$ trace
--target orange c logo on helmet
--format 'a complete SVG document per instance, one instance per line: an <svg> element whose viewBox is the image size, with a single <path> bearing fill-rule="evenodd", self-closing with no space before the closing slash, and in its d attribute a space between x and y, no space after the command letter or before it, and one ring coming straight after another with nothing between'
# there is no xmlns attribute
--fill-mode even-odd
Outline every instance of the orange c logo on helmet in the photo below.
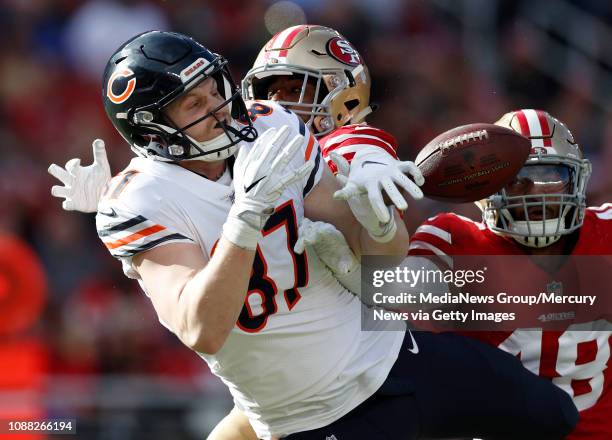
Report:
<svg viewBox="0 0 612 440"><path fill-rule="evenodd" d="M115 81L119 78L126 78L134 75L134 72L130 68L126 68L121 70L115 71L111 76L108 82L107 89L107 96L109 100L115 104L120 104L126 101L130 97L133 92L135 88L136 82L136 78L131 78L127 83L125 90L121 93L117 95L113 91L113 85Z"/></svg>

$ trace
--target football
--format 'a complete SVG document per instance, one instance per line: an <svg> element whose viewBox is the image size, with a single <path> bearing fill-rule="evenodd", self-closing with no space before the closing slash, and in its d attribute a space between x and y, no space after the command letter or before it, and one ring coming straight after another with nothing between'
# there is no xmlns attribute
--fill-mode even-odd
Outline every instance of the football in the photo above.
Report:
<svg viewBox="0 0 612 440"><path fill-rule="evenodd" d="M414 161L425 177L425 183L422 187L424 195L433 199L453 203L465 203L480 200L500 190L513 179L524 164L531 150L530 140L513 130L492 124L476 123L457 127L439 135L425 146Z"/></svg>

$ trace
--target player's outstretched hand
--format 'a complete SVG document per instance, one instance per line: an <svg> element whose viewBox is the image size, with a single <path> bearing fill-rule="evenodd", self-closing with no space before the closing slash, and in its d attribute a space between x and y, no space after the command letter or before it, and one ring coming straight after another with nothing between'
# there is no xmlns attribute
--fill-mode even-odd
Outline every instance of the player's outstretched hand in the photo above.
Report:
<svg viewBox="0 0 612 440"><path fill-rule="evenodd" d="M255 143L250 149L240 148L234 167L234 180L235 200L223 229L224 236L230 241L238 246L248 249L255 249L265 223L274 210L274 203L289 185L303 178L310 173L314 165L312 161L304 164L296 170L288 166L291 160L299 150L305 138L299 134L289 139L290 127L284 126L277 130L272 128L260 135Z"/></svg>
<svg viewBox="0 0 612 440"><path fill-rule="evenodd" d="M63 209L69 211L74 210L87 213L92 212L96 212L99 199L105 186L111 178L110 166L107 157L104 140L99 139L95 139L92 144L94 162L90 165L83 168L80 164L80 158L69 159L64 168L52 163L48 168L48 172L63 183L63 186L56 185L51 188L51 194L56 197L65 199L62 203Z"/></svg>
<svg viewBox="0 0 612 440"><path fill-rule="evenodd" d="M403 211L407 209L408 204L400 191L403 190L416 200L422 199L423 194L419 186L423 185L424 181L422 173L413 162L398 160L387 154L376 151L371 151L366 149L356 153L350 165L346 159L336 153L329 155L339 168L337 178L344 187L334 194L335 198L345 200L367 194L373 211L380 222L387 223L390 219L390 213L385 203L383 190L396 208ZM411 176L412 180L407 175Z"/></svg>
<svg viewBox="0 0 612 440"><path fill-rule="evenodd" d="M413 175L417 183L422 184L424 180L419 170L412 163L399 161L385 154L366 150L357 153L354 157L351 164L342 156L334 152L330 153L330 158L335 164L338 170L336 177L343 187L334 194L334 198L347 201L354 216L374 240L383 243L392 240L397 229L392 207L385 206L382 190L384 190L397 208L403 210L407 208L407 203L399 191L398 186L408 192L414 199L419 199L423 196L420 188L403 173L408 172Z"/></svg>

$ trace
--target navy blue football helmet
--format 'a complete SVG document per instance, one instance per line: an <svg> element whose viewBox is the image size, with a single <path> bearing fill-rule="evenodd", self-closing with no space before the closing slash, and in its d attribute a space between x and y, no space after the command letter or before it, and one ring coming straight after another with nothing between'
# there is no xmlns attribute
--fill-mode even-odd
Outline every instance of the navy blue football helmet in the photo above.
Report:
<svg viewBox="0 0 612 440"><path fill-rule="evenodd" d="M106 112L113 124L138 155L173 162L192 159L211 161L224 159L234 154L241 140L251 142L256 139L257 133L250 119L244 102L231 76L224 58L210 51L191 38L178 33L159 31L149 31L135 37L122 45L111 57L104 72L102 93ZM225 99L223 103L200 118L182 127L176 126L164 112L164 108L207 78L214 78L220 95ZM201 142L187 135L185 130L209 117L217 119L217 126L223 128L223 133L214 139ZM225 106L229 106L232 122L221 121L216 114Z"/></svg>

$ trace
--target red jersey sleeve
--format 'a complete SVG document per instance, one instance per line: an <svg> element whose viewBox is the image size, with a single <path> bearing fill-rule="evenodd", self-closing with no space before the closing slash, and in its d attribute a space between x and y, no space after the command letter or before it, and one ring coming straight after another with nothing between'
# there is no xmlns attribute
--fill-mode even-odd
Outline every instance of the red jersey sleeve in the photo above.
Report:
<svg viewBox="0 0 612 440"><path fill-rule="evenodd" d="M359 151L368 148L373 148L380 151L384 154L388 154L397 160L397 142L394 136L380 129L364 124L354 124L338 128L328 135L319 140L322 150L323 157L334 174L338 171L328 155L332 152L338 153L350 162L358 150Z"/></svg>

